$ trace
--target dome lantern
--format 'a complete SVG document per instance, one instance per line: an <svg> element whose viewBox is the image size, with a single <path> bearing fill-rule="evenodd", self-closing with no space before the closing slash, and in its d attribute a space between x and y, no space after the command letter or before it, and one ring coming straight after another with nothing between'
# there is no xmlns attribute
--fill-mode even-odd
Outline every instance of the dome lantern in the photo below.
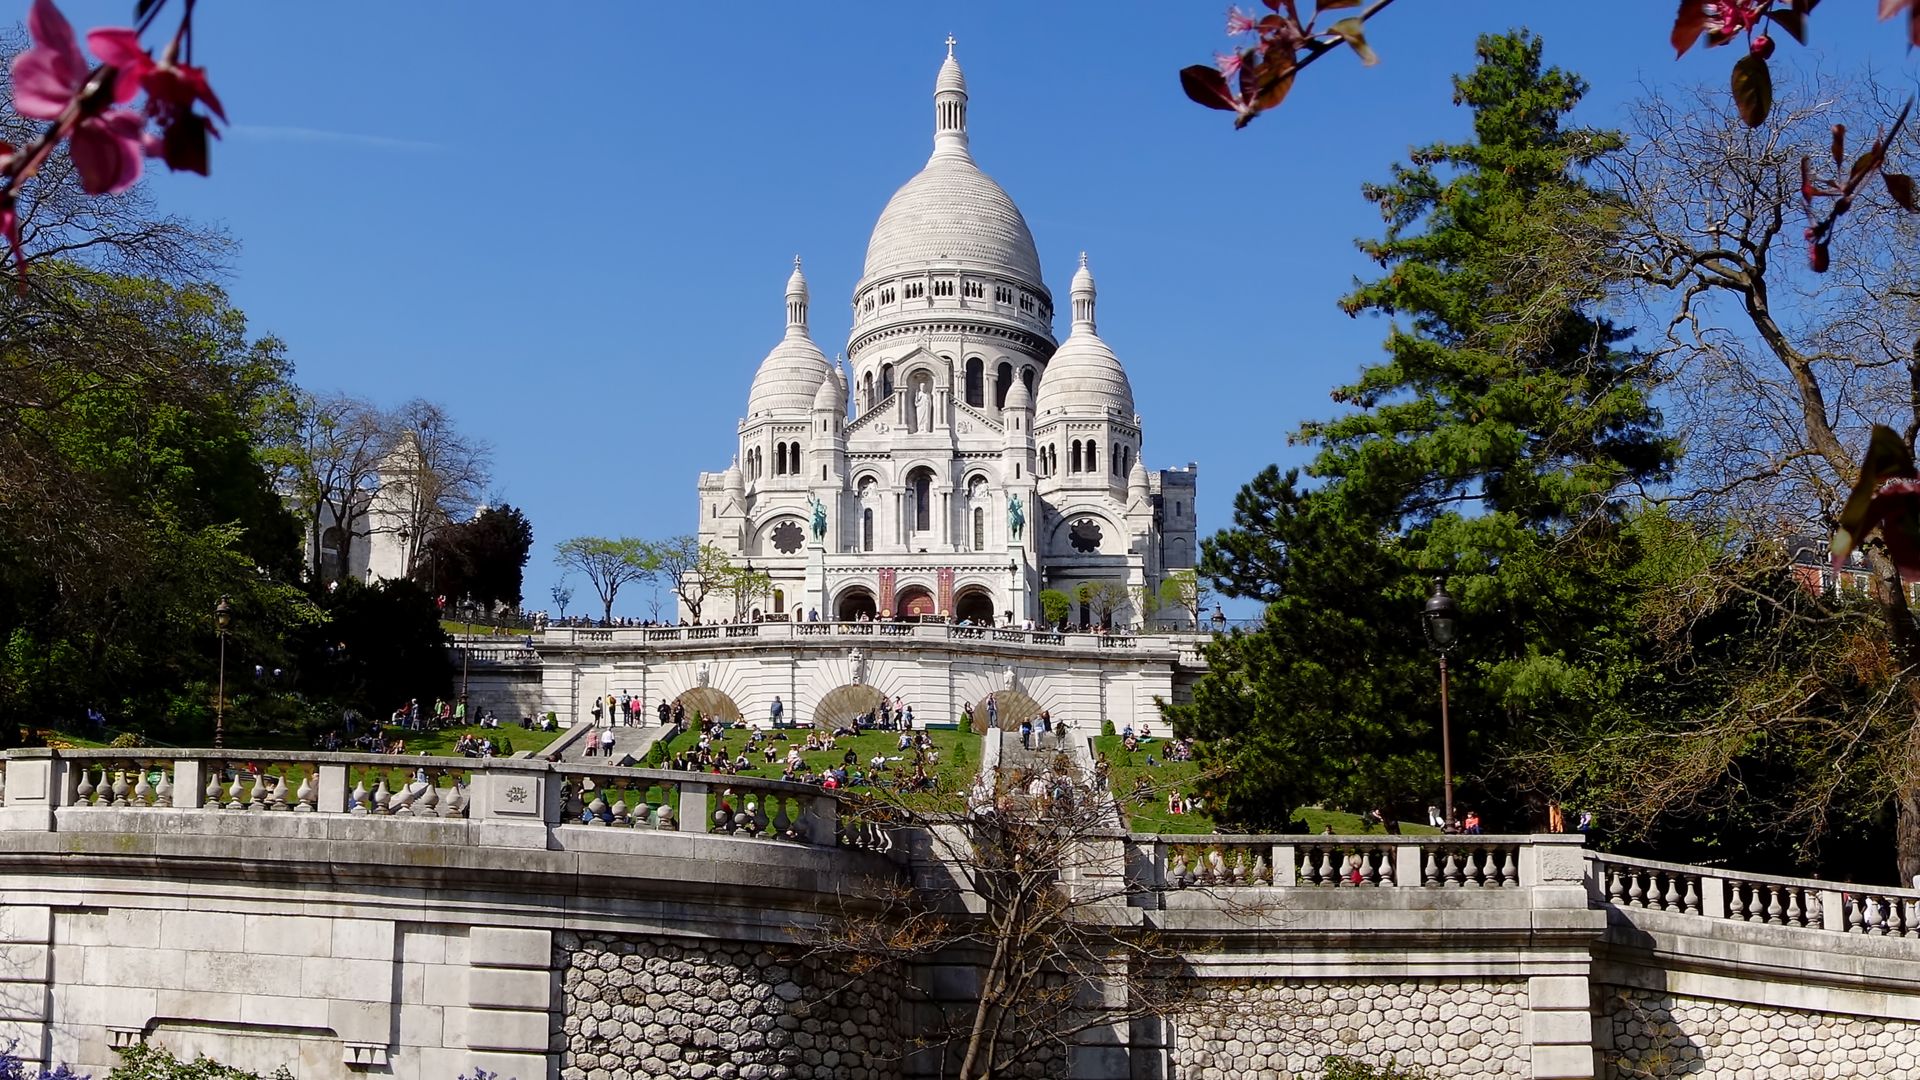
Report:
<svg viewBox="0 0 1920 1080"><path fill-rule="evenodd" d="M797 255L785 291L786 326L784 335L762 362L750 387L747 411L749 419L776 412L808 414L822 380L832 378L832 367L816 343L810 338L807 319L809 290Z"/></svg>

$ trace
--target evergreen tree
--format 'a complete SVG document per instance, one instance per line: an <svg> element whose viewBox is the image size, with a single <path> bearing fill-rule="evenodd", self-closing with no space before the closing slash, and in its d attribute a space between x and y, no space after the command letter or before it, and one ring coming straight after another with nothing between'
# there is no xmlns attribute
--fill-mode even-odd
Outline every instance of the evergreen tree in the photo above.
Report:
<svg viewBox="0 0 1920 1080"><path fill-rule="evenodd" d="M1181 732L1212 740L1228 771L1215 793L1224 814L1251 824L1280 825L1299 802L1318 801L1406 816L1439 793L1438 689L1418 618L1432 576L1445 575L1465 614L1454 699L1455 769L1468 775L1467 799L1501 795L1499 782L1473 775L1487 748L1526 726L1589 710L1604 690L1590 664L1596 635L1612 634L1623 621L1618 576L1634 555L1622 521L1634 486L1662 478L1676 453L1648 399L1652 375L1643 358L1618 347L1630 332L1590 313L1611 282L1606 255L1622 207L1586 179L1587 168L1622 145L1618 134L1566 125L1586 86L1576 75L1542 65L1540 39L1519 31L1479 39L1477 68L1454 81L1454 101L1472 110L1474 139L1417 148L1386 184L1364 190L1386 221L1385 236L1360 245L1386 272L1344 298L1344 310L1393 317L1384 357L1332 395L1352 412L1303 427L1296 438L1319 446L1309 471L1319 486L1303 491L1297 475L1267 470L1236 499L1235 526L1203 544L1203 570L1231 594L1267 601L1266 623L1252 634L1216 644L1192 705L1169 709Z"/></svg>

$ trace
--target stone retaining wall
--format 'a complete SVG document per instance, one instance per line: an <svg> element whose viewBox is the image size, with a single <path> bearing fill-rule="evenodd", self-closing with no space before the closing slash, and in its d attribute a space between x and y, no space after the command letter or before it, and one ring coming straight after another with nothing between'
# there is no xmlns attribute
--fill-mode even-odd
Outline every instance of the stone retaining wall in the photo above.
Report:
<svg viewBox="0 0 1920 1080"><path fill-rule="evenodd" d="M817 959L770 947L649 935L635 936L560 931L554 935L554 969L561 985L552 1044L563 1080L894 1080L901 1076L900 988L896 979L883 975L850 976L830 970Z"/></svg>
<svg viewBox="0 0 1920 1080"><path fill-rule="evenodd" d="M1390 1059L1403 1066L1423 1066L1444 1077L1525 1077L1531 1075L1525 1025L1529 1000L1526 980L1355 981L1343 983L1290 980L1239 981L1205 987L1196 1006L1181 1013L1174 1023L1175 1075L1203 1080L1234 1080L1249 1076L1318 1078L1326 1055L1343 1055L1382 1065Z"/></svg>
<svg viewBox="0 0 1920 1080"><path fill-rule="evenodd" d="M1678 1077L1699 1080L1822 1080L1847 1077L1905 1080L1920 1077L1920 1023L1767 1007L1618 987L1595 987L1596 1040L1603 1080Z"/></svg>

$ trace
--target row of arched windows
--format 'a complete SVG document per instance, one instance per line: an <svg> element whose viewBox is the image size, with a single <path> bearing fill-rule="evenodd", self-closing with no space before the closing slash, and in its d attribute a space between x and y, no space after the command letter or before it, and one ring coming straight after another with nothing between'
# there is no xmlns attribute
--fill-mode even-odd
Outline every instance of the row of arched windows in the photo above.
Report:
<svg viewBox="0 0 1920 1080"><path fill-rule="evenodd" d="M1069 444L1068 471L1072 474L1099 472L1100 447L1096 440L1074 440ZM1133 452L1130 446L1115 442L1108 459L1112 476L1125 476L1130 472L1133 461ZM1053 476L1059 472L1060 458L1058 446L1051 443L1038 449L1040 476Z"/></svg>
<svg viewBox="0 0 1920 1080"><path fill-rule="evenodd" d="M774 475L798 475L801 467L801 444L797 442L782 442L775 445L776 455ZM745 478L749 480L759 479L765 473L764 452L760 447L748 449L746 456Z"/></svg>
<svg viewBox="0 0 1920 1080"><path fill-rule="evenodd" d="M861 314L870 314L879 306L891 305L899 299L950 298L956 296L956 283L954 279L941 278L932 280L930 292L926 281L905 282L897 286L889 284L869 292L858 304ZM999 305L1014 306L1024 313L1050 319L1052 314L1046 304L1036 296L1004 285L995 285L993 300ZM971 299L985 299L985 283L962 278L957 285L959 295Z"/></svg>
<svg viewBox="0 0 1920 1080"><path fill-rule="evenodd" d="M978 408L984 407L985 395L985 362L978 356L967 360L964 371L964 383L965 399L968 405ZM995 377L995 408L1004 410L1006 397L1014 383L1014 367L1011 363L1002 361L998 366ZM1036 369L1029 364L1021 369L1019 377L1031 396L1035 389Z"/></svg>

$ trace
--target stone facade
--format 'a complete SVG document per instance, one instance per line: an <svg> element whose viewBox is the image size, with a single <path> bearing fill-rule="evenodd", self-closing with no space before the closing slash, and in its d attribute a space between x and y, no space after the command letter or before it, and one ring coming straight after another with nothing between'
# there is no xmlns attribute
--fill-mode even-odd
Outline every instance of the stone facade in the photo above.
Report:
<svg viewBox="0 0 1920 1080"><path fill-rule="evenodd" d="M552 1044L563 1080L828 1080L896 1080L901 1075L900 990L898 980L883 973L853 977L829 971L821 960L762 945L733 944L663 937L563 932L555 935L553 966L562 987Z"/></svg>
<svg viewBox="0 0 1920 1080"><path fill-rule="evenodd" d="M1184 1011L1173 1023L1175 1076L1219 1080L1252 1076L1318 1078L1327 1055L1349 1056L1372 1063L1427 1067L1440 1077L1523 1077L1531 1075L1526 1027L1528 992L1525 980L1352 981L1337 983L1283 980L1237 982L1203 989L1200 1006Z"/></svg>
<svg viewBox="0 0 1920 1080"><path fill-rule="evenodd" d="M1595 1016L1603 1078L1622 1080L1686 1077L1692 1080L1822 1080L1845 1077L1909 1080L1920 1076L1920 1022L1784 1009L1617 987L1598 987L1595 996Z"/></svg>

